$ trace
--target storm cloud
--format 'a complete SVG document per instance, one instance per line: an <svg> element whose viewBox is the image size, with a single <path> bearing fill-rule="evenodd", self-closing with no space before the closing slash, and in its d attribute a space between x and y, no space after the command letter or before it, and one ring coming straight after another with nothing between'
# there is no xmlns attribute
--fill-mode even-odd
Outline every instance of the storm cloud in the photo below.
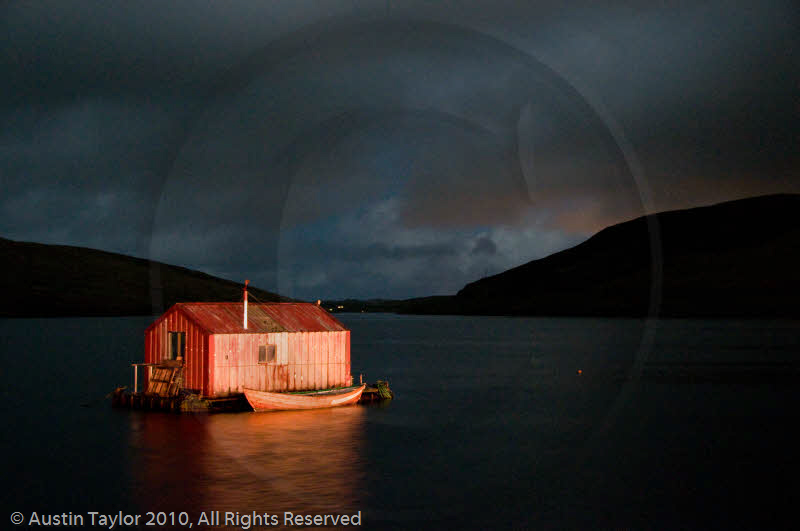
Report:
<svg viewBox="0 0 800 531"><path fill-rule="evenodd" d="M775 2L746 7L723 3L676 9L633 5L476 3L454 9L428 3L298 2L277 5L236 2L223 4L90 2L10 3L0 9L1 48L0 165L4 193L0 201L0 234L13 239L90 246L191 267L297 297L406 297L454 292L465 283L575 244L608 225L649 212L781 191L799 192L797 14L790 3Z"/></svg>

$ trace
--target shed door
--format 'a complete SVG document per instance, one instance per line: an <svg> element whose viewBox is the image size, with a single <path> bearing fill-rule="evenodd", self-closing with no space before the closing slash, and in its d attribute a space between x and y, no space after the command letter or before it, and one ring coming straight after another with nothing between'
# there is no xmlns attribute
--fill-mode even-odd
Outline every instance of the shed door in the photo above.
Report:
<svg viewBox="0 0 800 531"><path fill-rule="evenodd" d="M185 332L168 332L169 338L169 352L168 359L183 359L185 354L186 340L185 338L186 334Z"/></svg>

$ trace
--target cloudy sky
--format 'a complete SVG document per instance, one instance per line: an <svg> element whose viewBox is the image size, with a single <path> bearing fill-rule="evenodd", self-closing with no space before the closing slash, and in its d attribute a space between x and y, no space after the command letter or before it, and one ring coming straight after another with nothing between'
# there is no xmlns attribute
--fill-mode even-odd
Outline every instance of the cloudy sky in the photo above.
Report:
<svg viewBox="0 0 800 531"><path fill-rule="evenodd" d="M232 2L13 1L0 4L0 236L12 239L94 247L190 267L299 298L370 297L398 298L453 293L468 282L578 243L604 227L646 213L775 192L800 192L800 13L791 2L695 2L656 6L636 0L598 7L595 2L361 2L355 1Z"/></svg>

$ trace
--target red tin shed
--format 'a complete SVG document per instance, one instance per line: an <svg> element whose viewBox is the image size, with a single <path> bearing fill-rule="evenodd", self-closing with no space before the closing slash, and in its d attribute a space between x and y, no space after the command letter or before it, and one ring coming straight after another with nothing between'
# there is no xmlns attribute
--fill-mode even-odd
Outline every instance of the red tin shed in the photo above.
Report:
<svg viewBox="0 0 800 531"><path fill-rule="evenodd" d="M177 303L145 330L145 363L158 364L168 360L183 363L183 388L192 390L206 397L221 397L244 392L243 387L267 391L286 391L320 389L350 385L352 381L350 359L350 332L340 322L319 306L307 303L247 303L232 303ZM243 327L246 310L247 328Z"/></svg>

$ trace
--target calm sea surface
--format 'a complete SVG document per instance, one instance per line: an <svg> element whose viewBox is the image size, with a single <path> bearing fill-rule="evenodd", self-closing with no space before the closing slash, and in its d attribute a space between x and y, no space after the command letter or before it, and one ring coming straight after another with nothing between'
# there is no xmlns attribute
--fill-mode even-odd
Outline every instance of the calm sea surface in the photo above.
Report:
<svg viewBox="0 0 800 531"><path fill-rule="evenodd" d="M800 437L798 433L800 386L793 380L743 379L703 382L627 377L644 362L800 362L800 322L673 320L650 322L636 320L405 316L341 313L340 318L351 330L353 374L389 379L397 399L386 404L306 412L173 415L112 409L105 396L118 385L131 385L131 363L142 361L145 318L0 320L2 443L5 522L12 512L54 514L185 512L196 530L201 512L240 513L296 514L361 514L362 527L377 529L458 528L772 528L790 525L800 498ZM230 529L247 528L242 519Z"/></svg>

